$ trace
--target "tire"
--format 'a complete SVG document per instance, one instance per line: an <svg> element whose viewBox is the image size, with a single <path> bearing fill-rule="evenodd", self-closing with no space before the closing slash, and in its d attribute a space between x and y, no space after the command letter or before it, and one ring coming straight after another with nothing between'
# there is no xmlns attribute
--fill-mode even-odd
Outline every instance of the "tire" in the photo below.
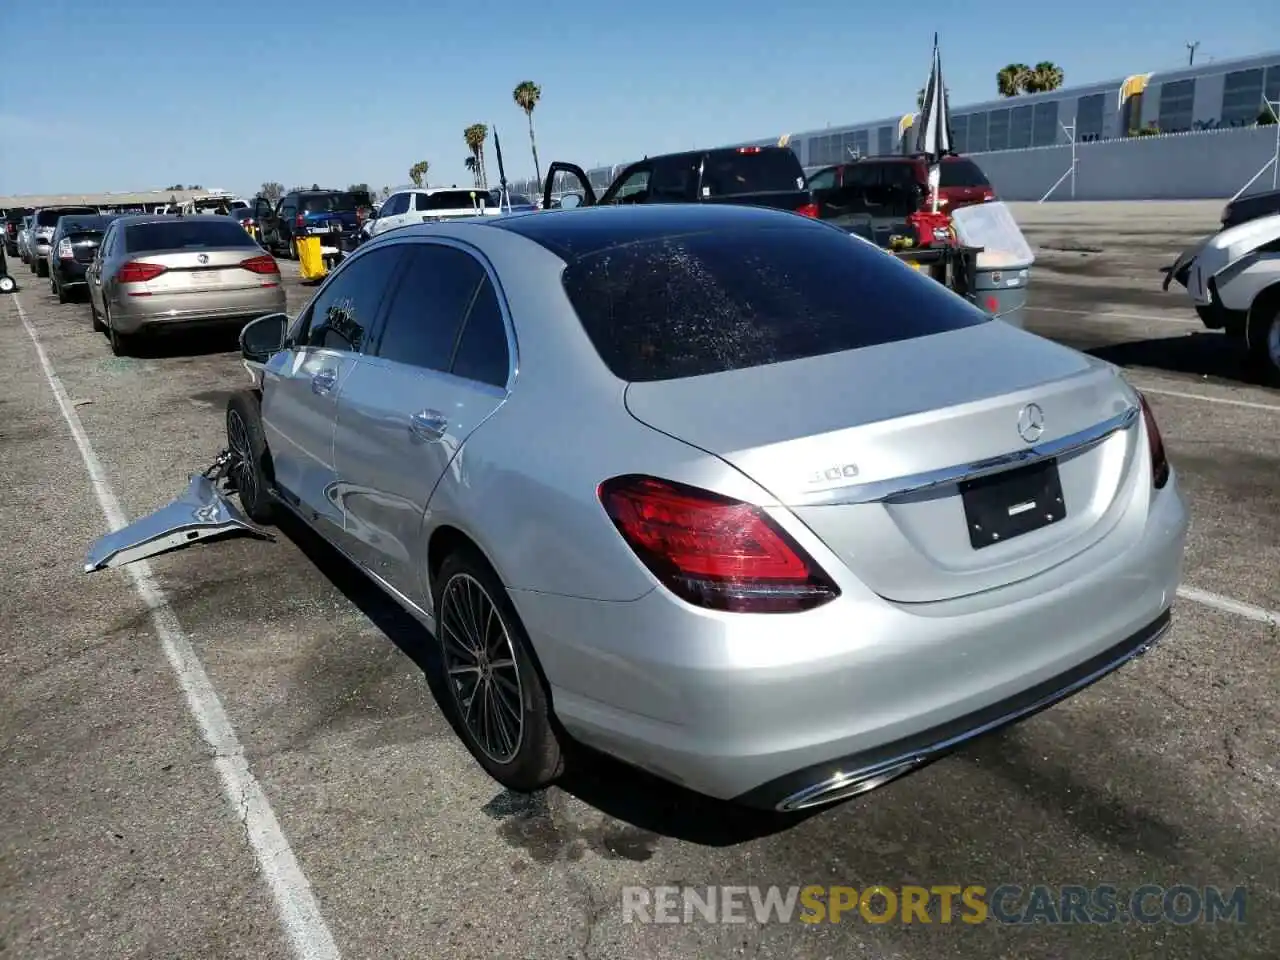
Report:
<svg viewBox="0 0 1280 960"><path fill-rule="evenodd" d="M49 269L47 265L44 261L37 258L35 265L37 276L42 278L49 275Z"/></svg>
<svg viewBox="0 0 1280 960"><path fill-rule="evenodd" d="M1272 297L1265 302L1259 301L1250 312L1245 332L1245 341L1249 364L1270 383L1280 385L1280 298Z"/></svg>
<svg viewBox="0 0 1280 960"><path fill-rule="evenodd" d="M549 697L527 635L503 586L486 561L473 549L463 547L446 557L431 586L437 618L436 635L440 648L443 679L460 736L475 759L492 778L510 790L527 793L549 786L564 772L564 754L553 724ZM459 615L464 604L487 611L470 617L471 624L482 617L490 626L484 657L469 657L460 653L473 631ZM503 700L485 698L475 692L481 681L471 679L472 673L455 676L449 671L477 663L490 679L488 689ZM487 708L506 723L507 738L483 736L481 711ZM513 730L516 704L520 711L518 730Z"/></svg>
<svg viewBox="0 0 1280 960"><path fill-rule="evenodd" d="M3 275L0 278L0 293L12 293L16 288L16 282L11 276Z"/></svg>
<svg viewBox="0 0 1280 960"><path fill-rule="evenodd" d="M51 287L54 294L57 298L59 304L65 304L69 302L69 298L64 287L63 287L55 281L51 279Z"/></svg>
<svg viewBox="0 0 1280 960"><path fill-rule="evenodd" d="M120 333L113 327L108 308L105 317L105 329L113 356L126 357L131 355L132 337Z"/></svg>
<svg viewBox="0 0 1280 960"><path fill-rule="evenodd" d="M269 454L262 425L260 401L256 393L242 389L232 394L228 401L226 419L228 445L237 458L237 463L233 466L232 477L244 512L254 522L265 525L273 523L275 516L275 505L271 489L271 476Z"/></svg>
<svg viewBox="0 0 1280 960"><path fill-rule="evenodd" d="M91 327L94 332L98 333L105 332L105 326L102 321L101 317L92 298L92 293L90 290L89 297L89 303L91 315Z"/></svg>

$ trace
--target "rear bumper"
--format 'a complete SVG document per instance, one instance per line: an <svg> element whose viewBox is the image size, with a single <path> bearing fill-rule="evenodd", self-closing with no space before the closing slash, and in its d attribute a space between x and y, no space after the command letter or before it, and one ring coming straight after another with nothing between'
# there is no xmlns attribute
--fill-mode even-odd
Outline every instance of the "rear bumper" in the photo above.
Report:
<svg viewBox="0 0 1280 960"><path fill-rule="evenodd" d="M111 323L120 333L127 334L175 326L218 325L238 320L247 321L267 313L284 312L286 308L286 295L282 285L209 294L162 294L133 297L125 295L111 305Z"/></svg>
<svg viewBox="0 0 1280 960"><path fill-rule="evenodd" d="M1118 554L1097 547L1029 580L952 602L893 604L842 578L842 598L804 614L749 616L695 610L659 587L636 601L606 603L516 590L510 591L551 685L555 713L570 735L625 761L709 796L773 808L799 791L906 756L907 769L956 744L1040 709L1103 676L1158 637L1181 580L1188 515L1175 476L1134 520L1136 537Z"/></svg>
<svg viewBox="0 0 1280 960"><path fill-rule="evenodd" d="M56 260L51 262L51 270L60 285L67 287L82 285L86 283L85 271L88 265L77 261Z"/></svg>

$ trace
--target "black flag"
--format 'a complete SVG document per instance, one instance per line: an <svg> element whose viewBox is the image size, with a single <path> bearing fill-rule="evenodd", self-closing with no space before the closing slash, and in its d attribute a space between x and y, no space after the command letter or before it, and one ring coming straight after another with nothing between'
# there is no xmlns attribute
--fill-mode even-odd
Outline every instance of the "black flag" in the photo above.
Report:
<svg viewBox="0 0 1280 960"><path fill-rule="evenodd" d="M494 130L494 143L499 173L501 190L499 204L500 210L503 199L505 199L510 209L510 202L507 186L507 182L498 132L495 125Z"/></svg>

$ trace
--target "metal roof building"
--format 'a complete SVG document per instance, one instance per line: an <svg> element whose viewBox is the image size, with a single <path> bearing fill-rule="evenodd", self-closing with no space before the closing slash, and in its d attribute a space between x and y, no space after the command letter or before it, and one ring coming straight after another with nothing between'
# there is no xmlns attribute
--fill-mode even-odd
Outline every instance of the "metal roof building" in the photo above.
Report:
<svg viewBox="0 0 1280 960"><path fill-rule="evenodd" d="M205 188L197 190L159 190L16 196L0 196L0 211L15 208L34 208L63 205L115 206L126 205L160 205L172 202L181 202L206 196L223 194L231 191Z"/></svg>

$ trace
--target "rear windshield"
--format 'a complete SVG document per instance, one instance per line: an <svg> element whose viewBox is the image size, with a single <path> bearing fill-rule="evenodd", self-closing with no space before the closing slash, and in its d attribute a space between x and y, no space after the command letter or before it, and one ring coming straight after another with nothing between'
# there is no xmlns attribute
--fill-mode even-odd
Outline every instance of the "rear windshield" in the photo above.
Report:
<svg viewBox="0 0 1280 960"><path fill-rule="evenodd" d="M69 215L97 215L97 209L88 207L78 207L74 208L40 210L36 215L36 227L54 227L61 217Z"/></svg>
<svg viewBox="0 0 1280 960"><path fill-rule="evenodd" d="M64 235L86 232L103 232L108 221L99 217L87 218L64 218L59 224L59 228Z"/></svg>
<svg viewBox="0 0 1280 960"><path fill-rule="evenodd" d="M346 192L335 193L305 196L300 199L300 207L303 213L355 212L359 207L368 205L368 196Z"/></svg>
<svg viewBox="0 0 1280 960"><path fill-rule="evenodd" d="M125 230L125 239L127 250L132 253L157 250L256 247L256 242L249 236L238 222L219 218L175 218L171 220L128 225Z"/></svg>
<svg viewBox="0 0 1280 960"><path fill-rule="evenodd" d="M774 149L751 153L740 153L735 150L710 153L706 158L701 185L705 196L726 196L742 194L803 190L804 182L803 169L794 153L788 149Z"/></svg>
<svg viewBox="0 0 1280 960"><path fill-rule="evenodd" d="M602 360L617 377L630 382L678 379L811 357L930 335L987 322L989 317L938 283L868 244L833 228L806 226L697 233L618 246L575 260L563 273L566 292Z"/></svg>
<svg viewBox="0 0 1280 960"><path fill-rule="evenodd" d="M466 190L446 190L433 193L429 195L418 194L415 209L420 210L457 210L462 209L471 210L477 208L482 198L487 205L495 202L491 196L476 191L474 200L472 196L472 191Z"/></svg>
<svg viewBox="0 0 1280 960"><path fill-rule="evenodd" d="M969 187L989 187L990 183L978 165L972 161L964 159L945 161L941 164L941 175L940 184L941 188L954 187L960 188Z"/></svg>

